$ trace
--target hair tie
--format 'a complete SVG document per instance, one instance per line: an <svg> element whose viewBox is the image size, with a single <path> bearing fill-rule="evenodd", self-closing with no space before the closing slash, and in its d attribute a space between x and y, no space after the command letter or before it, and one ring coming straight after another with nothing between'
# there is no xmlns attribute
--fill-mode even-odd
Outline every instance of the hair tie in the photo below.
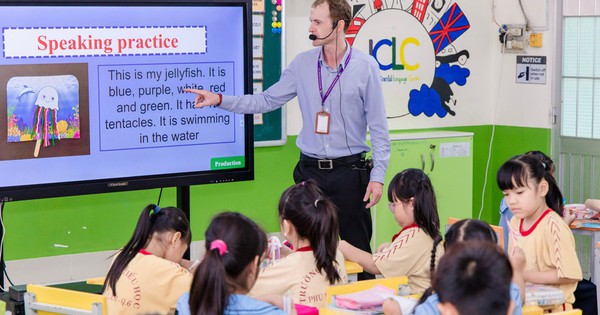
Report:
<svg viewBox="0 0 600 315"><path fill-rule="evenodd" d="M305 181L302 181L301 184L301 186L305 186Z"/></svg>
<svg viewBox="0 0 600 315"><path fill-rule="evenodd" d="M320 200L321 199L316 199L314 203L314 207L317 208L318 207L318 203Z"/></svg>
<svg viewBox="0 0 600 315"><path fill-rule="evenodd" d="M223 256L226 252L227 254L227 247L226 243L222 240L218 239L214 240L213 240L210 245L210 249L211 251L214 249L218 249L219 251L220 256Z"/></svg>
<svg viewBox="0 0 600 315"><path fill-rule="evenodd" d="M544 170L546 170L546 163L543 162L543 161L539 161L542 163Z"/></svg>
<svg viewBox="0 0 600 315"><path fill-rule="evenodd" d="M156 206L151 210L151 214L158 214L161 210L161 209L158 205L154 205Z"/></svg>

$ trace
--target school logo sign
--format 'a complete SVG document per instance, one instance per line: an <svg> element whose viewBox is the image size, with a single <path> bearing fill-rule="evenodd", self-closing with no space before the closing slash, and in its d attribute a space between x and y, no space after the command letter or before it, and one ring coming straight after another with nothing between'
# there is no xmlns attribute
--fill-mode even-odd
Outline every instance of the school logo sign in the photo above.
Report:
<svg viewBox="0 0 600 315"><path fill-rule="evenodd" d="M469 29L470 25L464 13L456 3L452 4L450 0L410 0L394 1L389 4L380 0L348 0L353 7L353 18L349 26L346 37L352 46L369 53L379 64L381 79L386 99L387 112L389 117L418 116L424 113L428 118L436 115L441 118L451 115L456 115L457 100L453 97L452 85L464 86L471 71L465 67L469 57L469 52L465 50L457 51L453 42Z"/></svg>

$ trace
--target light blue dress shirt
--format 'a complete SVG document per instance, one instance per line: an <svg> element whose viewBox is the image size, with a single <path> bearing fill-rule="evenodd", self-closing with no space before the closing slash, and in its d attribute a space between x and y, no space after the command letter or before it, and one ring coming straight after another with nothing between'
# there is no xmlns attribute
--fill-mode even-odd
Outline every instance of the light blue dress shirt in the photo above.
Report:
<svg viewBox="0 0 600 315"><path fill-rule="evenodd" d="M296 142L302 153L315 158L329 159L342 157L370 151L366 141L367 128L369 129L373 150L372 154L374 166L369 180L383 183L390 156L390 141L384 101L378 64L373 57L353 48L350 61L322 107L317 75L318 63L321 63L321 71L323 94L327 91L342 66L351 49L346 50L338 68L332 69L325 63L321 46L311 50L300 53L283 72L278 82L260 94L239 96L223 96L220 108L237 113L262 113L271 111L281 107L297 95L303 121L303 125ZM330 114L329 134L315 134L316 114L324 110Z"/></svg>

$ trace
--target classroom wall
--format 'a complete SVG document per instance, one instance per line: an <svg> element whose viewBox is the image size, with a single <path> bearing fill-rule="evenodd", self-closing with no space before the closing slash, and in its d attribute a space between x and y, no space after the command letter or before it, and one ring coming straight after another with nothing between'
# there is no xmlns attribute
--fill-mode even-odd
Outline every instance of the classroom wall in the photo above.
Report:
<svg viewBox="0 0 600 315"><path fill-rule="evenodd" d="M473 213L477 217L483 204L482 218L494 224L498 219L498 205L502 197L495 184L495 171L508 157L534 148L549 152L551 147L551 126L549 113L552 103L553 40L551 31L555 26L553 20L547 21L549 31L543 31L544 47L527 50L530 55L548 55L547 84L534 86L515 84L515 54L501 54L497 38L497 27L492 21L492 3L496 2L496 19L502 23L519 23L522 15L515 10L518 0L488 1L457 1L468 17L472 27L460 39L460 45L470 50L469 68L471 72L467 84L455 89L459 112L455 117L433 118L421 116L390 121L390 129L422 131L430 129L474 132ZM141 209L147 204L157 202L159 189L141 191L57 198L6 203L3 215L6 229L4 253L9 265L8 274L19 284L19 275L28 272L10 261L114 250L124 244L130 236ZM297 104L287 104L289 138L284 146L255 148L255 181L195 186L191 188L191 221L194 240L200 240L211 216L224 209L240 211L255 219L269 232L278 231L279 225L276 216L277 201L283 190L292 184L291 173L300 153L294 144L301 124ZM286 2L286 52L288 61L300 51L310 48L310 41L306 41L310 0L291 0ZM163 193L161 205L175 205L175 188L167 188ZM48 272L52 272L52 265L40 265ZM546 1L530 0L541 5ZM491 155L488 154L493 133ZM545 10L539 10L539 15L545 16ZM551 17L555 8L548 8Z"/></svg>
<svg viewBox="0 0 600 315"><path fill-rule="evenodd" d="M470 28L452 43L457 50L468 50L470 54L467 64L463 66L471 72L464 86L451 85L456 101L456 116L448 115L444 117L408 116L388 121L390 129L411 129L485 125L499 125L544 128L551 128L550 112L552 105L552 92L555 87L553 83L554 68L555 32L549 31L555 28L555 2L543 0L522 1L534 30L543 34L543 46L539 48L528 47L526 53L520 55L540 55L548 57L547 76L547 84L516 84L516 53L501 53L498 37L498 26L493 22L492 7L495 3L495 19L500 24L524 24L524 20L518 4L519 0L481 1L454 0L445 2L449 5L456 2L469 20ZM286 17L286 58L289 62L299 53L312 47L308 34L310 7L312 0L286 1L285 11ZM298 134L301 126L297 101L293 100L287 105L288 115L288 134ZM361 0L349 0L350 5L363 4L369 6L371 1ZM413 1L383 1L394 4L394 9L399 9L401 5ZM418 62L425 63L430 56L426 56Z"/></svg>

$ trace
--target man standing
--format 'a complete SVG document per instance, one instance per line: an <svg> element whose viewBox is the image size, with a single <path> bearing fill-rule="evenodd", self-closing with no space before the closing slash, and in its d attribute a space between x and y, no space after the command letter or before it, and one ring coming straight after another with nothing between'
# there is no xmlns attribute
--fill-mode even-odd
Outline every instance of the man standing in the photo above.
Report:
<svg viewBox="0 0 600 315"><path fill-rule="evenodd" d="M196 93L196 107L217 105L226 110L238 113L263 113L279 108L297 96L302 116L303 124L296 143L302 153L294 171L294 179L297 183L310 178L315 179L319 186L338 207L341 238L361 249L371 252L370 243L372 228L370 207L378 203L382 194L384 180L390 154L390 142L378 65L374 58L351 47L347 42L344 35L351 20L351 7L345 0L314 0L310 15L309 39L316 48L299 54L283 72L279 81L263 92L255 95L227 96L203 90L187 89L186 91ZM366 143L367 127L370 133L373 150L372 161L364 159L369 149ZM373 278L368 274L360 274L359 279Z"/></svg>

